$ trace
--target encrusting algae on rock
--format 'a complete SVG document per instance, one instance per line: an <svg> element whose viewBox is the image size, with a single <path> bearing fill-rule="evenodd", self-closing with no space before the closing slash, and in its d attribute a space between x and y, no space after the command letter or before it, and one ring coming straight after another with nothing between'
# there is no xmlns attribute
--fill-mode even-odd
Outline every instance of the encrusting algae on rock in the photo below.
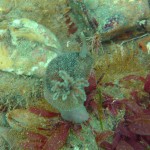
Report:
<svg viewBox="0 0 150 150"><path fill-rule="evenodd" d="M1 70L6 69L8 69L12 67L13 63L13 62L9 56L9 52L6 46L1 42L0 43L0 68Z"/></svg>
<svg viewBox="0 0 150 150"><path fill-rule="evenodd" d="M57 56L57 53L61 53L61 47L59 42L55 35L48 29L45 27L31 20L24 18L20 19L16 19L9 23L8 28L4 33L6 38L0 44L2 45L0 48L0 54L1 52L2 56L0 59L1 61L0 68L2 71L13 72L19 75L35 75L39 77L43 76L47 66L50 61Z"/></svg>

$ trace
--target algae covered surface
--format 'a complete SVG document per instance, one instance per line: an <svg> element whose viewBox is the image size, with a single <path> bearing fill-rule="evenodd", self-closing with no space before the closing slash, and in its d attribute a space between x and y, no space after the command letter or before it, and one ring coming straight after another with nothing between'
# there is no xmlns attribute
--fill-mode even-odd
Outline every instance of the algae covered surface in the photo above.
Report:
<svg viewBox="0 0 150 150"><path fill-rule="evenodd" d="M149 61L150 57L150 0L144 0L73 0L0 0L0 150L75 150L116 150L120 150L125 147L130 150L135 149L141 149L145 150L150 148L150 96L150 65Z"/></svg>

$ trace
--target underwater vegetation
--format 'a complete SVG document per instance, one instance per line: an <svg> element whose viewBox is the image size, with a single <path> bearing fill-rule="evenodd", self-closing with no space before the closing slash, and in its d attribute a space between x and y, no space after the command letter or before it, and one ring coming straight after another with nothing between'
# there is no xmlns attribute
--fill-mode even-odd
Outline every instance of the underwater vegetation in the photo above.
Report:
<svg viewBox="0 0 150 150"><path fill-rule="evenodd" d="M118 112L118 110L125 110L124 116L123 117L117 125L114 131L112 143L110 143L102 138L107 136L111 135L109 132L104 134L102 133L99 134L96 139L99 146L104 148L105 149L123 149L124 147L130 149L144 149L142 150L149 148L150 144L149 137L150 128L149 112L150 114L149 105L149 95L150 89L149 85L150 79L150 75L148 74L146 78L140 77L142 76L131 75L127 76L120 80L121 86L122 82L126 82L121 88L127 88L130 95L129 98L121 99L116 99L113 97L104 93L103 94L104 100L103 104L102 104L104 108L108 108L108 109L112 114L116 116ZM141 89L132 88L131 86L136 83L136 87L137 86L141 87ZM111 86L113 90L113 88L114 84L107 84L107 86ZM139 80L142 84L141 86L139 82Z"/></svg>
<svg viewBox="0 0 150 150"><path fill-rule="evenodd" d="M67 88L70 85L76 84L79 79L82 81L82 85L77 86L82 92L83 96L78 96L85 99L81 101L84 105L88 113L88 121L85 116L82 121L87 120L87 121L82 124L75 124L76 120L66 121L70 119L62 118L61 110L56 110L50 106L51 101L55 102L52 97L47 99L48 104L45 99L41 102L39 101L35 104L31 104L25 108L14 109L8 112L5 110L1 109L1 112L6 112L6 116L2 116L6 118L5 127L0 127L1 135L5 141L2 145L7 145L7 147L15 149L52 150L56 150L63 149L67 145L71 147L71 143L68 142L69 138L72 134L83 141L86 140L86 135L82 133L85 129L89 127L91 132L89 136L93 136L96 142L95 145L95 149L102 148L108 150L122 149L126 147L129 149L139 149L144 150L149 147L150 143L149 137L150 135L150 124L149 111L150 105L149 101L150 89L150 76L146 65L142 67L142 62L138 60L146 57L137 57L142 55L138 55L139 51L126 51L125 49L122 56L119 47L113 54L105 54L102 60L97 59L94 69L89 73L88 80L82 80L78 77L88 76L85 71L83 75L78 65L79 53L71 53L71 56L67 53L71 57L75 59L73 64L67 64L73 66L71 71L69 67L64 66L68 60L66 58L66 54L63 54L55 58L49 65L55 64L55 66L48 68L47 72L52 79L58 82L52 82L51 80L47 79L50 84L48 84L50 89L55 93L56 88L63 90L59 87ZM55 62L60 58L64 62L58 61L61 65L61 68L67 72L61 71L54 73L52 68L58 67ZM100 129L98 129L92 126L93 120L94 117L98 120ZM65 73L70 71L74 75L75 81ZM63 91L57 91L61 94L55 97L63 99ZM112 128L107 127L105 123L113 122ZM64 100L61 102L68 101L69 94L66 98L64 95ZM90 57L88 55L80 60L84 60L87 56L90 63L91 62ZM147 55L147 59L144 59L144 64L149 60ZM121 118L118 118L117 114L121 114ZM87 68L91 68L88 64ZM111 116L111 120L107 119ZM74 97L74 100L79 98ZM112 120L117 119L117 122ZM132 61L128 61L131 59L132 57ZM100 63L97 61L103 61Z"/></svg>
<svg viewBox="0 0 150 150"><path fill-rule="evenodd" d="M132 150L143 150L150 149L150 54L150 37L149 33L150 29L148 0L84 0L85 1L77 0L40 0L0 0L0 150L89 150L121 150L125 149Z"/></svg>
<svg viewBox="0 0 150 150"><path fill-rule="evenodd" d="M113 130L102 130L101 132L97 131L92 127L90 123L90 119L86 122L85 126L91 126L91 129L96 141L99 148L103 148L107 150L123 149L125 147L129 149L139 149L144 150L149 147L150 143L149 134L150 136L150 113L149 108L150 106L149 102L150 90L149 82L150 84L150 75L148 74L146 78L141 76L133 75L126 76L120 80L118 86L121 86L121 88L125 88L130 96L129 98L117 99L113 96L109 95L104 92L101 92L101 97L103 100L101 107L103 111L99 110L100 103L94 98L97 93L98 95L100 90L96 91L97 87L96 80L92 74L89 79L89 86L85 88L85 90L87 97L85 103L85 105L89 113L93 113L98 117L96 118L102 119L102 127L103 125L103 119L108 117L106 112L109 111L113 116L117 116L121 109L124 111L123 116L116 125ZM59 113L55 110L49 107L47 107L47 103L44 101L36 106L31 106L27 109L18 109L10 111L7 115L7 120L9 124L12 128L7 131L1 127L3 134L4 139L9 132L9 137L11 132L16 133L21 133L17 142L13 146L18 146L23 149L35 149L52 150L56 150L62 148L65 144L70 133L74 133L77 137L81 138L81 134L83 129L83 125L62 120ZM106 83L97 88L111 87L112 91L115 86L115 83ZM12 141L7 138L7 142L12 145ZM103 113L100 117L99 113Z"/></svg>

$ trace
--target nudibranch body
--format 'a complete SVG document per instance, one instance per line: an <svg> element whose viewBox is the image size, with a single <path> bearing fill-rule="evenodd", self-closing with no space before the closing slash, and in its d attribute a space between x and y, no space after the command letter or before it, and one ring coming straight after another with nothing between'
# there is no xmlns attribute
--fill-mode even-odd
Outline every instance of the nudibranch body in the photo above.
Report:
<svg viewBox="0 0 150 150"><path fill-rule="evenodd" d="M60 55L53 59L49 64L47 68L45 79L45 86L44 93L45 97L47 100L51 105L59 110L62 116L65 120L74 121L72 122L80 123L88 119L88 114L84 106L84 102L86 99L86 95L83 87L87 87L89 85L87 79L90 72L93 60L91 56L89 55L84 56L86 57L81 57L80 53L78 52L69 52Z"/></svg>
<svg viewBox="0 0 150 150"><path fill-rule="evenodd" d="M89 85L87 79L90 73L91 68L93 63L93 59L91 55L89 54L86 46L86 42L84 34L82 32L81 37L83 44L82 48L80 52L69 52L63 53L59 55L50 62L47 68L45 78L44 94L46 99L51 105L59 110L63 119L77 123L81 123L87 120L88 120L89 116L87 111L85 107L84 106L84 101L86 100L86 96L84 88L88 86Z"/></svg>

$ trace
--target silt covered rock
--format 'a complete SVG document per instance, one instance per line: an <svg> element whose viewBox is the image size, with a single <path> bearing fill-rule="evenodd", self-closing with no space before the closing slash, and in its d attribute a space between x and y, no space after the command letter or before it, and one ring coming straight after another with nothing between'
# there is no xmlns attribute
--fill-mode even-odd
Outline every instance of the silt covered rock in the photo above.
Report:
<svg viewBox="0 0 150 150"><path fill-rule="evenodd" d="M23 74L28 75L35 75L39 77L42 77L49 62L58 54L55 53L60 53L61 49L60 43L59 42L55 35L49 30L45 27L31 20L23 18L24 19L17 19L9 23L8 27L9 28L5 30L1 30L2 43L1 41L0 44L0 55L1 53L0 62L0 67L1 71L14 72L19 75Z"/></svg>

